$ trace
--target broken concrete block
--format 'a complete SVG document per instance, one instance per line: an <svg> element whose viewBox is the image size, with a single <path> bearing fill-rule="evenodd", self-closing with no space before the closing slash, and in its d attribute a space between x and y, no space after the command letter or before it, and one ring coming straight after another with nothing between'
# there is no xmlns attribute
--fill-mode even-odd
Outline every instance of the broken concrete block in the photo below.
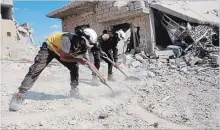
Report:
<svg viewBox="0 0 220 130"><path fill-rule="evenodd" d="M159 123L157 122L156 121L153 125L154 128L158 128Z"/></svg>
<svg viewBox="0 0 220 130"><path fill-rule="evenodd" d="M145 53L144 51L140 51L142 52L140 53L143 58L144 59L148 59L148 58Z"/></svg>
<svg viewBox="0 0 220 130"><path fill-rule="evenodd" d="M168 50L158 51L156 49L155 53L156 57L162 56L166 56L169 57L174 56L174 52L172 50Z"/></svg>
<svg viewBox="0 0 220 130"><path fill-rule="evenodd" d="M144 62L144 59L142 58L143 57L138 54L135 54L135 57L138 61L143 62Z"/></svg>
<svg viewBox="0 0 220 130"><path fill-rule="evenodd" d="M208 64L208 60L206 59L201 59L196 63L199 64Z"/></svg>
<svg viewBox="0 0 220 130"><path fill-rule="evenodd" d="M140 62L138 61L134 61L130 64L134 67L138 67L140 64Z"/></svg>
<svg viewBox="0 0 220 130"><path fill-rule="evenodd" d="M180 69L180 71L186 74L189 74L188 68L186 67L184 67Z"/></svg>
<svg viewBox="0 0 220 130"><path fill-rule="evenodd" d="M99 114L101 115L97 118L100 119L105 119L109 116L106 114Z"/></svg>
<svg viewBox="0 0 220 130"><path fill-rule="evenodd" d="M183 57L186 62L189 63L189 62L192 58L193 57L193 53L191 52L189 52Z"/></svg>
<svg viewBox="0 0 220 130"><path fill-rule="evenodd" d="M193 66L201 59L199 57L195 57L193 58L189 61L189 65L192 66Z"/></svg>
<svg viewBox="0 0 220 130"><path fill-rule="evenodd" d="M77 123L76 122L75 120L72 120L68 122L69 125L73 125Z"/></svg>
<svg viewBox="0 0 220 130"><path fill-rule="evenodd" d="M182 59L181 58L177 58L176 57L175 62L177 66L177 67L181 68L187 66L186 62Z"/></svg>
<svg viewBox="0 0 220 130"><path fill-rule="evenodd" d="M171 70L172 69L176 69L178 67L174 65L170 65Z"/></svg>
<svg viewBox="0 0 220 130"><path fill-rule="evenodd" d="M164 63L168 63L168 60L166 59L158 59L158 61Z"/></svg>
<svg viewBox="0 0 220 130"><path fill-rule="evenodd" d="M211 64L214 64L219 65L220 61L220 56L216 55L212 55L210 56L211 62L210 60Z"/></svg>
<svg viewBox="0 0 220 130"><path fill-rule="evenodd" d="M149 77L153 77L156 76L154 72L149 71L148 74Z"/></svg>
<svg viewBox="0 0 220 130"><path fill-rule="evenodd" d="M133 49L132 48L130 52L133 56L135 54L135 50Z"/></svg>
<svg viewBox="0 0 220 130"><path fill-rule="evenodd" d="M131 63L134 59L133 60L133 55L132 54L128 54L128 56L127 54L125 58L126 60L126 64L131 64ZM124 61L123 62L124 64Z"/></svg>
<svg viewBox="0 0 220 130"><path fill-rule="evenodd" d="M176 63L175 59L169 59L169 61L171 64L175 64Z"/></svg>
<svg viewBox="0 0 220 130"><path fill-rule="evenodd" d="M47 123L44 121L40 121L39 124L39 126L43 126Z"/></svg>
<svg viewBox="0 0 220 130"><path fill-rule="evenodd" d="M176 57L180 57L182 53L183 50L182 49L180 46L170 45L168 47L167 45L167 50L172 50L174 52L175 56Z"/></svg>
<svg viewBox="0 0 220 130"><path fill-rule="evenodd" d="M162 55L158 57L161 59L169 59L169 56L164 56Z"/></svg>

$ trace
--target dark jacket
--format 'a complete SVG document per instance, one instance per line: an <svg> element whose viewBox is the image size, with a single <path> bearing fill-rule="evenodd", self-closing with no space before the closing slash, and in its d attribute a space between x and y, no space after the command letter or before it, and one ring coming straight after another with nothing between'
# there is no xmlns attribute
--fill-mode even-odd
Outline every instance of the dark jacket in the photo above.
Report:
<svg viewBox="0 0 220 130"><path fill-rule="evenodd" d="M83 46L80 42L81 39L82 41L82 38L76 34L72 33L66 33L62 35L68 37L71 43L71 47L70 50L72 51L72 55L77 56L83 54L85 54L87 50L86 44L84 45Z"/></svg>
<svg viewBox="0 0 220 130"><path fill-rule="evenodd" d="M113 59L116 63L118 59L118 51L117 47L118 41L116 37L114 36L116 35L110 34L109 35L109 39L106 41L105 41L102 39L102 35L98 37L98 41L99 43L98 48L99 48L106 53L110 53L108 52L112 50L113 54Z"/></svg>

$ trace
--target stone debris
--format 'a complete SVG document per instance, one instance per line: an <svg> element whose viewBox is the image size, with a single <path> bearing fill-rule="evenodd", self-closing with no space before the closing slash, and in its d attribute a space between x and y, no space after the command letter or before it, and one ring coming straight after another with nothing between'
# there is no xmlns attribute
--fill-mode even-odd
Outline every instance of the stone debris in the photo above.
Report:
<svg viewBox="0 0 220 130"><path fill-rule="evenodd" d="M115 76L119 80L111 84L118 95L113 98L108 96L107 90L103 87L91 87L87 80L89 81L91 77L91 72L86 70L84 67L80 67L80 92L90 100L86 101L67 98L69 90L69 71L65 68L57 61L52 61L42 73L39 78L38 87L34 87L27 95L27 102L25 101L23 107L23 111L16 113L16 119L21 120L26 115L38 116L32 120L16 124L14 118L8 110L9 98L12 93L25 75L39 49L25 44L21 46L13 43L8 43L3 46L1 57L2 73L6 76L3 76L1 89L4 94L2 96L2 129L7 129L13 127L25 129L30 128L36 128L47 129L51 127L55 129L60 128L70 129L77 128L91 128L98 129L102 128L121 129L119 128L140 129L155 128L162 129L166 128L173 129L177 127L183 128L180 124L187 128L189 126L194 128L215 129L220 129L217 115L219 107L219 64L220 60L219 55L219 48L216 42L218 39L218 29L209 25L201 25L197 24L176 22L168 15L164 13L160 13L162 25L167 31L170 39L172 43L166 43L166 46L158 48L153 55L149 56L141 47L135 49L131 49L130 54L126 54L125 63L119 66L129 75L139 77L142 81L136 82L123 81L121 77L117 75L118 71L114 70ZM130 4L127 8L122 2L118 2L115 8L105 9L101 13L101 17L109 11L116 12L115 9L121 12L126 12L132 8L139 9L145 5L144 1L138 2L126 2ZM19 33L30 36L33 30L24 25L18 27ZM103 69L107 67L107 63L101 63L100 71L104 74ZM148 43L144 37L140 39L137 43ZM104 5L112 7L113 3L105 1ZM146 33L145 28L139 28L142 30L140 34L141 36ZM71 4L64 8L71 8L75 4ZM48 118L48 122L43 121L44 118ZM144 21L141 16L138 21ZM208 13L217 13L213 10ZM148 125L151 119L153 124ZM104 18L101 22L107 22ZM159 119L155 119L152 114L158 118ZM123 46L120 51L124 50ZM99 7L101 3L97 3Z"/></svg>
<svg viewBox="0 0 220 130"><path fill-rule="evenodd" d="M172 68L175 68L174 65L180 68L184 67L187 65L192 67L193 66L200 65L200 66L204 65L208 65L214 67L218 67L219 65L218 58L219 60L219 45L218 40L219 42L218 34L219 30L218 27L214 26L206 25L199 25L201 24L196 25L188 22L180 22L178 23L165 13L158 11L157 13L161 23L163 26L167 31L172 42L171 45L167 45L167 47L162 50L155 50L155 58L164 63L170 63L171 58L172 59L176 59L176 63L172 63ZM168 58L168 61L164 60ZM186 69L181 69L184 70Z"/></svg>
<svg viewBox="0 0 220 130"><path fill-rule="evenodd" d="M154 128L158 128L159 123L157 122L156 122L152 125Z"/></svg>
<svg viewBox="0 0 220 130"><path fill-rule="evenodd" d="M174 54L172 50L165 50L161 51L155 51L156 58L157 57L163 59L168 59L173 56L174 56Z"/></svg>
<svg viewBox="0 0 220 130"><path fill-rule="evenodd" d="M98 118L99 119L105 119L109 116L108 115L103 113L104 114L100 114Z"/></svg>
<svg viewBox="0 0 220 130"><path fill-rule="evenodd" d="M130 64L135 68L137 67L140 66L141 63L138 61L134 61Z"/></svg>
<svg viewBox="0 0 220 130"><path fill-rule="evenodd" d="M139 54L135 54L135 59L141 62L141 63L144 62L144 61L143 57Z"/></svg>
<svg viewBox="0 0 220 130"><path fill-rule="evenodd" d="M142 59L149 59L146 55L144 51L141 51L140 55L144 58Z"/></svg>
<svg viewBox="0 0 220 130"><path fill-rule="evenodd" d="M76 121L74 120L72 120L67 123L70 125L75 125L76 123Z"/></svg>

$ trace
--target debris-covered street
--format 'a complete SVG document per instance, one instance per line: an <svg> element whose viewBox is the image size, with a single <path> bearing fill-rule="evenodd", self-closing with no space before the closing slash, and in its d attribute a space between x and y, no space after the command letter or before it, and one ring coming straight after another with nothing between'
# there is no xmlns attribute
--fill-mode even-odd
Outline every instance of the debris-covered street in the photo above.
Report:
<svg viewBox="0 0 220 130"><path fill-rule="evenodd" d="M178 68L174 65L168 65L159 61L145 59L144 62L135 68L131 67L129 74L140 77L142 81L136 82L132 82L124 81L123 75L116 71L118 81L110 83L116 93L115 97L111 97L111 91L105 86L101 84L98 86L93 86L89 85L91 78L90 74L84 66L80 66L80 72L85 72L80 74L80 85L79 87L84 99L71 99L68 97L69 87L69 75L67 70L56 62L45 70L39 78L39 80L31 91L27 93L27 97L20 112L13 113L8 111L8 106L11 96L15 91L24 74L27 70L30 63L20 63L17 61L1 61L2 67L2 129L9 129L17 128L18 129L37 128L41 129L46 128L104 128L132 128L136 129L145 128L170 128L174 129L193 128L220 128L218 123L219 117L218 111L219 105L219 77L217 78L219 70L210 68L205 70L200 70L202 67L192 67ZM99 119L100 114L106 114L105 119ZM102 71L107 66L102 65ZM28 118L23 118L24 115Z"/></svg>
<svg viewBox="0 0 220 130"><path fill-rule="evenodd" d="M65 35L53 34L37 47L35 40L33 28L29 27L27 23L19 25L9 13L2 13L2 25L12 26L13 29L3 29L1 48L1 129L124 129L220 129L220 86L219 66L220 62L219 47L219 31L218 12L215 1L168 1L149 1L108 1L93 1L71 2L57 10L48 13L45 17L61 19L63 32L68 32L69 42L63 40ZM17 104L20 99L24 99L17 110L9 109L14 100ZM7 10L9 4L13 7L13 3L6 3L0 5ZM27 92L22 92L18 86L26 85ZM71 98L71 90L80 95ZM76 60L69 61L65 56L70 56ZM74 68L75 62L79 63L79 69ZM96 80L95 85L93 77L98 77L102 80ZM112 48L106 51L106 46L110 44ZM200 2L200 8L192 8ZM195 13L200 9L204 6L203 12ZM105 56L111 60L106 63ZM76 42L70 38L82 40ZM117 46L112 45L117 40ZM95 46L98 51L93 51ZM58 38L58 42L52 39ZM54 49L49 45L55 45ZM19 97L19 93L25 97ZM28 43L27 38L32 42ZM34 82L33 88L30 86ZM213 5L208 7L205 5Z"/></svg>

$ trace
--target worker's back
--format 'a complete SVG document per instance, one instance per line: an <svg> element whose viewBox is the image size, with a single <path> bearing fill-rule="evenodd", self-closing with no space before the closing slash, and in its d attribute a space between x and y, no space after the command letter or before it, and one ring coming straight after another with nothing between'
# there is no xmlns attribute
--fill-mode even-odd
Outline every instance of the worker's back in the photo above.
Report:
<svg viewBox="0 0 220 130"><path fill-rule="evenodd" d="M103 40L102 35L98 38L100 45L102 49L103 50L107 50L105 51L115 48L117 45L118 40L117 42L117 40L112 33L108 33L109 37L109 39L105 41Z"/></svg>

